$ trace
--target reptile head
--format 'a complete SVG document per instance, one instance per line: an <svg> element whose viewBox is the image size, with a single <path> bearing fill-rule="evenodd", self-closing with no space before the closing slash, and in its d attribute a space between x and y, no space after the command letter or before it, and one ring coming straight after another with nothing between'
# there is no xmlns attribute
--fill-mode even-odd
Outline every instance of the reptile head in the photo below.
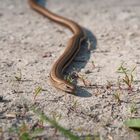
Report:
<svg viewBox="0 0 140 140"><path fill-rule="evenodd" d="M71 84L65 81L65 82L60 83L58 88L68 93L73 93L71 94L75 93L75 89L74 85Z"/></svg>

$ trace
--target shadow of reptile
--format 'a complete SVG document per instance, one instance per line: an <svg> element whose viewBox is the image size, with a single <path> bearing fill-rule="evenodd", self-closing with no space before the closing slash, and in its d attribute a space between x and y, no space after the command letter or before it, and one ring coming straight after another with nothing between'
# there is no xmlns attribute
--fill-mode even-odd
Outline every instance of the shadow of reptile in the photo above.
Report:
<svg viewBox="0 0 140 140"><path fill-rule="evenodd" d="M85 28L84 29L84 30L87 36L87 38L90 42L92 45L92 49L91 47L89 51L88 46L88 45L86 41L83 42L81 46L81 48L78 54L74 60L73 61L71 65L69 66L64 74L66 74L67 76L67 74L72 72L73 68L72 70L73 66L76 70L78 72L85 67L85 66L90 58L91 52L91 50L96 49L97 41L96 37L94 36L92 32ZM78 87L77 88L76 96L83 97L90 97L93 95L84 89L85 88ZM36 0L38 4L39 4L44 7L46 7L46 0ZM79 58L79 61L76 61L77 58ZM77 80L75 80L75 85L77 82Z"/></svg>
<svg viewBox="0 0 140 140"><path fill-rule="evenodd" d="M93 33L87 29L84 28L85 31L87 36L87 40L82 43L81 48L78 54L75 58L73 62L72 62L73 64L71 65L74 65L69 67L71 72L72 72L72 67L74 67L78 73L79 71L80 73L81 69L83 69L85 67L89 59L90 59L91 53L92 50L96 49L97 44L97 40ZM93 95L90 93L82 87L77 87L77 91L76 96L83 97L90 97ZM88 39L91 44L91 46L90 50L89 50L87 42L86 42ZM77 80L74 82L77 83Z"/></svg>

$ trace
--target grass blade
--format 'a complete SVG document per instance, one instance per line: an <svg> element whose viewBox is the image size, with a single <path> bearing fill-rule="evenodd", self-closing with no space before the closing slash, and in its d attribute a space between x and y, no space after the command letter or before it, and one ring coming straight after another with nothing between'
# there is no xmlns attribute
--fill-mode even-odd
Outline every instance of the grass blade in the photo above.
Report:
<svg viewBox="0 0 140 140"><path fill-rule="evenodd" d="M59 125L55 120L53 120L48 117L43 113L38 110L34 109L33 108L33 112L39 116L40 118L46 122L49 122L52 126L58 130L63 134L65 135L63 136L65 136L71 140L79 140L81 139L77 136L73 134L73 133Z"/></svg>
<svg viewBox="0 0 140 140"><path fill-rule="evenodd" d="M131 119L127 120L123 123L130 128L135 129L136 129L140 130L140 119Z"/></svg>

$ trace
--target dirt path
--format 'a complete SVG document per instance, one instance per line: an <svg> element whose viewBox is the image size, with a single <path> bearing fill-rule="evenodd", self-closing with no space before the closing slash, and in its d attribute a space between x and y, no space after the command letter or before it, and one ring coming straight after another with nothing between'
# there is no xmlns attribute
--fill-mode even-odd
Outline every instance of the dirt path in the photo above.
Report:
<svg viewBox="0 0 140 140"><path fill-rule="evenodd" d="M17 127L24 122L30 126L37 121L37 117L30 111L29 107L34 104L37 108L41 108L47 116L57 118L59 123L66 128L70 129L71 131L80 136L95 135L99 135L102 140L127 140L125 139L137 140L137 137L134 132L127 129L123 124L123 123L127 118L140 116L140 44L140 0L106 0L102 1L96 0L59 0L48 1L47 7L53 11L59 14L74 20L85 28L89 41L84 43L80 52L66 73L72 73L75 69L81 75L83 76L86 86L79 78L77 82L78 87L77 96L70 95L66 95L52 87L49 81L49 74L51 67L54 62L63 51L68 40L71 34L68 30L52 22L30 9L27 1L19 0L1 0L0 9L0 99L0 125L4 138L14 137L14 134L10 135L7 129L13 127ZM127 89L127 85L121 81L124 76L125 75L117 73L117 69L121 66L122 62L124 67L131 70L136 67L133 73L135 81L131 83L133 88L132 91ZM47 133L43 132L44 138L48 137L51 139L64 139L58 132L58 135L54 137L54 129L48 125ZM39 95L35 98L35 89L39 89L39 86L42 90ZM118 83L122 86L120 88Z"/></svg>

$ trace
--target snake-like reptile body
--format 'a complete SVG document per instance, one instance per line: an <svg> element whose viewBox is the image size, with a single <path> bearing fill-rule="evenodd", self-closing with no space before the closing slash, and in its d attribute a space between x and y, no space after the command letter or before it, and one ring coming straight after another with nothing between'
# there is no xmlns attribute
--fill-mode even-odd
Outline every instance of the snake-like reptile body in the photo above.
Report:
<svg viewBox="0 0 140 140"><path fill-rule="evenodd" d="M50 11L42 6L38 4L36 0L29 0L29 3L31 7L35 10L48 18L53 21L60 24L65 26L70 29L73 33L73 35L70 39L66 48L62 55L59 57L52 67L51 71L50 72L50 78L53 85L55 87L69 93L74 93L75 91L75 86L64 79L63 73L66 68L67 68L74 58L78 52L80 48L81 44L82 41L85 40L86 37L84 32L81 26L80 26L75 22L71 20L65 18L61 16L55 14Z"/></svg>

